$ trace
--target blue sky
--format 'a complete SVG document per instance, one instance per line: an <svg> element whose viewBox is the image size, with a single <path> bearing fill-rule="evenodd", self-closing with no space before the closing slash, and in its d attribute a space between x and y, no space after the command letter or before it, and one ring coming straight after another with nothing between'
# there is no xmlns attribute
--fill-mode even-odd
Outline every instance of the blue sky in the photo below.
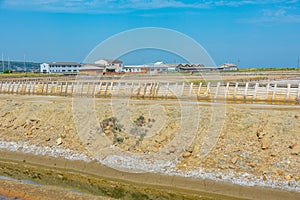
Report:
<svg viewBox="0 0 300 200"><path fill-rule="evenodd" d="M236 1L230 0L215 1L161 0L123 0L119 1L111 0L68 0L64 1L56 0L0 0L0 53L4 54L4 59L17 60L22 60L26 53L26 60L42 62L47 61L83 61L89 52L102 41L115 34L129 29L145 27L161 27L175 30L187 35L195 40L205 48L217 64L227 62L240 63L240 67L296 67L298 58L300 54L300 2L296 0L263 0L259 1L245 0ZM162 60L167 62L180 61L180 58L168 53L155 50L151 52L147 50L143 52L133 52L122 58L126 64L140 64Z"/></svg>

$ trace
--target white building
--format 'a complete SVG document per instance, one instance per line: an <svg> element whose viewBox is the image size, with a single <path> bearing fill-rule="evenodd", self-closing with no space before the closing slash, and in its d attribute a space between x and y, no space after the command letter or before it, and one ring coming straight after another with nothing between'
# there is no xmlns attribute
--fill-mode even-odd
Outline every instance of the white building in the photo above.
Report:
<svg viewBox="0 0 300 200"><path fill-rule="evenodd" d="M76 62L51 62L49 63L44 63L40 64L40 72L43 73L78 73L81 66L82 65Z"/></svg>
<svg viewBox="0 0 300 200"><path fill-rule="evenodd" d="M111 72L121 72L122 70L122 68L123 62L119 60L111 59L103 59L101 60L95 61L95 64L103 65L106 66L106 71Z"/></svg>
<svg viewBox="0 0 300 200"><path fill-rule="evenodd" d="M145 72L144 73L146 72L146 68L149 66L145 65L124 65L122 71L128 73L141 73Z"/></svg>

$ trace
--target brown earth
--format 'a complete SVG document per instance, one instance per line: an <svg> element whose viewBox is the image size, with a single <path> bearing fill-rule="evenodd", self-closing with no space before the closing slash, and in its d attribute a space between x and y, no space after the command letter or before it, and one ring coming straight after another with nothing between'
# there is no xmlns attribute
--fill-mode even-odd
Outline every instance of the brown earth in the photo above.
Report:
<svg viewBox="0 0 300 200"><path fill-rule="evenodd" d="M267 186L273 186L267 181L275 181L281 187L290 187L299 192L300 178L300 114L298 105L263 105L241 104L227 104L225 107L204 103L197 106L193 105L190 109L199 109L200 116L196 117L191 113L191 120L183 119L184 123L198 124L198 128L193 138L180 156L175 170L184 173L201 169L206 173L214 173L219 181L234 182L234 178L247 174L243 177L244 182L266 182ZM93 135L86 140L77 134L72 112L72 98L0 95L0 126L1 140L9 142L24 142L42 147L69 149L79 154L83 154L92 159L94 155L94 151L88 151L89 146L93 146ZM117 147L125 152L140 154L154 153L165 147L168 151L163 159L167 159L180 147L180 143L168 146L176 136L180 130L183 115L188 113L182 113L183 106L175 101L133 101L127 105L131 120L136 122L142 115L145 122L138 121L135 129L115 131L116 123L101 128L111 145ZM95 103L96 118L99 124L112 117L126 117L126 113L117 113L114 102L109 100L97 99ZM210 152L205 157L201 157L201 152L206 135L210 127L219 124L222 129L218 137L211 139L216 142ZM151 126L161 128L151 135L141 135L140 128L151 131ZM160 103L163 109L151 114L149 105ZM234 177L228 178L227 175L233 173ZM161 118L160 113L166 117ZM223 116L225 120L223 124L222 120ZM184 110L187 112L192 110Z"/></svg>
<svg viewBox="0 0 300 200"><path fill-rule="evenodd" d="M67 191L64 189L53 186L41 186L23 183L21 182L12 181L8 180L1 180L0 183L0 195L2 195L9 198L29 200L41 200L39 199L48 200L54 200L58 199L71 200L77 199L75 200L87 200L85 199L94 200L108 200L111 198L103 197L99 197L91 195L78 193L78 192Z"/></svg>

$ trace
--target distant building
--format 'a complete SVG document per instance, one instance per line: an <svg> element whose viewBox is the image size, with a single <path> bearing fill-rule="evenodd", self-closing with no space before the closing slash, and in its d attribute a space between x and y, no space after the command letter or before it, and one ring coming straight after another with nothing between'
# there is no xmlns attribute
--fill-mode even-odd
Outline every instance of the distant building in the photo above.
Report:
<svg viewBox="0 0 300 200"><path fill-rule="evenodd" d="M122 70L122 68L123 62L119 60L111 59L104 59L96 61L95 60L95 64L97 64L102 65L106 67L106 71L109 72L121 72Z"/></svg>
<svg viewBox="0 0 300 200"><path fill-rule="evenodd" d="M123 62L119 60L109 59L104 59L96 61L93 63L84 63L80 69L80 74L104 74L108 73L121 72L122 70L122 66Z"/></svg>
<svg viewBox="0 0 300 200"><path fill-rule="evenodd" d="M43 73L61 73L65 74L78 73L81 66L81 64L76 62L51 62L49 63L44 63L40 64L40 72Z"/></svg>
<svg viewBox="0 0 300 200"><path fill-rule="evenodd" d="M225 70L232 71L237 71L238 69L237 65L229 63L226 63L221 65L217 68L220 70L224 70L225 72Z"/></svg>
<svg viewBox="0 0 300 200"><path fill-rule="evenodd" d="M190 72L205 71L215 70L215 68L210 67L206 67L202 64L177 64L176 68L177 70L175 71L184 72Z"/></svg>
<svg viewBox="0 0 300 200"><path fill-rule="evenodd" d="M129 73L147 73L148 66L146 65L124 65L122 69L122 72Z"/></svg>
<svg viewBox="0 0 300 200"><path fill-rule="evenodd" d="M101 64L83 64L83 65L80 69L80 74L84 74L99 75L99 74L103 75L106 71L106 66Z"/></svg>

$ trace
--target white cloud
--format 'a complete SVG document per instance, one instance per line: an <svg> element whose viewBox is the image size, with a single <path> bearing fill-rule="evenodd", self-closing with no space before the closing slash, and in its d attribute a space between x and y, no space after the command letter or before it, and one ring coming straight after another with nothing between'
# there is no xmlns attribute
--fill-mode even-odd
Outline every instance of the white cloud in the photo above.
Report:
<svg viewBox="0 0 300 200"><path fill-rule="evenodd" d="M187 8L200 9L220 7L235 7L249 5L266 5L281 4L290 5L297 4L299 0L263 0L259 1L253 0L207 0L209 1L203 0L190 1L184 0L63 0L65 1L59 0L2 0L2 7L9 9L39 10L45 11L68 12L91 13L110 13L129 12L137 10L145 10L167 8Z"/></svg>
<svg viewBox="0 0 300 200"><path fill-rule="evenodd" d="M262 23L269 24L288 23L300 23L300 15L295 13L290 12L290 10L296 9L292 7L280 7L282 8L274 9L264 9L262 10L262 14L258 17L256 18L240 19L239 22L246 23Z"/></svg>

